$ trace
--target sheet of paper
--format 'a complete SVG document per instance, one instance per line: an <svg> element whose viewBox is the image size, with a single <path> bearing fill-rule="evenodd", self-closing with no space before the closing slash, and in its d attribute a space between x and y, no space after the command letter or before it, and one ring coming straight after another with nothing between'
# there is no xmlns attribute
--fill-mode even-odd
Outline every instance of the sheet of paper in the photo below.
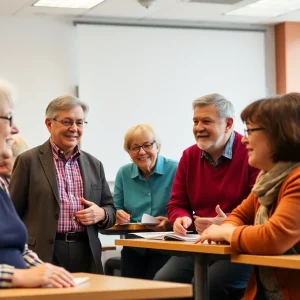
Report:
<svg viewBox="0 0 300 300"><path fill-rule="evenodd" d="M156 239L163 240L165 235L166 235L166 232L141 232L137 233L131 233L134 234L143 238L148 239Z"/></svg>
<svg viewBox="0 0 300 300"><path fill-rule="evenodd" d="M193 242L199 239L200 235L198 234L192 234L180 235L173 233L169 233L165 236L165 240L172 240L170 239L178 240L182 241Z"/></svg>
<svg viewBox="0 0 300 300"><path fill-rule="evenodd" d="M115 225L131 225L142 224L138 222L132 223L134 222L130 222L126 223L120 223Z"/></svg>
<svg viewBox="0 0 300 300"><path fill-rule="evenodd" d="M144 225L157 225L161 222L158 220L154 217L150 215L144 213L142 217L141 222Z"/></svg>
<svg viewBox="0 0 300 300"><path fill-rule="evenodd" d="M81 284L89 280L89 277L77 277L79 278L74 278L74 281L76 286Z"/></svg>

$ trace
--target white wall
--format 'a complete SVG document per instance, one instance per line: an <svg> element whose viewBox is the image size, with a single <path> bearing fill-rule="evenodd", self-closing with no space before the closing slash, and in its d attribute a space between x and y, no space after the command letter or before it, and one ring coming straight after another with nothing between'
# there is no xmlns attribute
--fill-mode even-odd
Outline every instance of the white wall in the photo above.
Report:
<svg viewBox="0 0 300 300"><path fill-rule="evenodd" d="M78 76L76 59L77 51L76 32L74 27L71 22L41 18L21 18L12 17L8 18L0 18L0 77L4 78L10 81L17 87L19 95L14 115L21 134L25 137L31 147L35 146L44 142L49 136L44 123L45 110L48 103L56 97L65 94L74 94L76 86L78 82Z"/></svg>
<svg viewBox="0 0 300 300"><path fill-rule="evenodd" d="M247 31L168 28L156 28L92 25L78 24L79 89L80 97L88 100L93 108L89 115L89 123L82 146L89 151L95 151L96 155L102 158L108 180L114 180L118 168L128 162L129 158L122 148L124 132L134 123L151 123L157 130L162 139L162 155L179 160L184 149L195 142L192 133L192 100L202 95L215 92L221 93L231 100L235 107L236 112L235 129L243 134L243 126L239 116L241 111L248 103L269 94L266 75L266 35L262 32ZM99 128L96 136L89 126Z"/></svg>
<svg viewBox="0 0 300 300"><path fill-rule="evenodd" d="M32 147L42 143L49 137L48 133L44 124L44 112L49 101L58 96L64 94L75 94L75 86L79 84L78 57L78 46L76 28L71 21L65 21L57 19L52 19L44 17L25 18L17 17L0 17L0 34L1 38L0 49L0 77L6 78L16 85L19 93L19 99L16 105L15 114L17 124L21 132ZM267 91L270 95L275 94L276 89L275 84L275 60L274 31L273 27L268 27L265 40L265 51L266 85ZM115 59L113 51L111 57L107 57L107 60ZM90 130L94 131L95 126L89 124ZM123 135L124 129L120 127L120 135ZM96 128L98 132L103 129ZM91 149L91 153L97 156ZM117 49L121 53L122 49Z"/></svg>
<svg viewBox="0 0 300 300"><path fill-rule="evenodd" d="M19 99L16 105L15 113L16 121L21 133L27 140L31 147L35 146L44 142L49 136L44 123L44 113L48 102L57 96L64 94L75 94L75 87L79 82L77 55L77 40L76 29L71 22L45 18L23 18L11 17L5 18L1 17L0 22L0 77L6 78L16 85L19 93ZM266 84L270 94L275 94L275 62L274 31L271 26L267 32L265 41L266 61ZM112 237L105 238L102 235L101 239L105 245L113 244ZM108 129L89 125L95 133L95 140L97 137L97 132ZM120 127L120 137L124 132L124 128ZM111 57L107 57L108 60L114 59L113 53ZM103 143L103 147L109 147L109 145ZM91 148L90 152L97 156ZM106 112L112 115L113 117L113 112ZM122 48L117 50L122 53ZM111 253L105 253L105 255L111 255Z"/></svg>

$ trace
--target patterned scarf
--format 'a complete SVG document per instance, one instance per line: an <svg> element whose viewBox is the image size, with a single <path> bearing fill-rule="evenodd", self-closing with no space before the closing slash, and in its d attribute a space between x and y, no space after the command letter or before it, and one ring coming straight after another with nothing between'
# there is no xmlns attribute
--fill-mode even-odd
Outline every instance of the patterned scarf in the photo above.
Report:
<svg viewBox="0 0 300 300"><path fill-rule="evenodd" d="M256 213L254 225L258 225L267 223L269 216L270 211L277 199L279 191L283 182L292 170L300 165L300 163L290 162L279 162L268 172L261 171L258 176L255 184L252 191L258 199L260 204L259 208ZM264 289L265 296L269 299L276 300L281 300L284 298L280 292L279 285L275 276L274 269L270 267L259 267L259 274L260 280Z"/></svg>

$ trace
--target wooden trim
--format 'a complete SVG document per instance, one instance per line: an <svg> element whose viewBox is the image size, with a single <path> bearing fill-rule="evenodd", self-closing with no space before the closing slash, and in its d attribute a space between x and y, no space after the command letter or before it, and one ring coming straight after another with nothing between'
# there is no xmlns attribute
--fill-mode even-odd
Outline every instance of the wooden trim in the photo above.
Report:
<svg viewBox="0 0 300 300"><path fill-rule="evenodd" d="M231 262L237 263L248 264L258 265L262 266L266 266L282 268L296 269L300 269L300 255L291 255L269 256L251 255L243 254L235 254L231 255Z"/></svg>
<svg viewBox="0 0 300 300"><path fill-rule="evenodd" d="M141 239L123 239L119 240L115 240L115 245L121 246L125 246L141 248L145 248L165 250L196 253L220 254L227 255L225 254L230 254L234 253L230 246L231 245L218 245L200 244L196 244L188 242L174 241L151 240Z"/></svg>

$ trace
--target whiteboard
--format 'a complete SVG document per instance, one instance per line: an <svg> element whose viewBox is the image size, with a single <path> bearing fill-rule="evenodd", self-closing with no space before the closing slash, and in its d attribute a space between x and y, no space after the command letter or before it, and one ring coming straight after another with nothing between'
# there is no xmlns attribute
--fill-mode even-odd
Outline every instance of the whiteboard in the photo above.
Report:
<svg viewBox="0 0 300 300"><path fill-rule="evenodd" d="M242 134L243 127L239 117L241 110L249 103L266 95L266 87L264 37L264 32L246 31L216 30L99 25L77 24L79 80L79 97L90 105L90 111L87 119L88 123L82 139L82 148L101 160L104 165L107 180L114 180L119 167L131 161L128 155L123 149L123 137L129 127L137 123L151 123L156 129L162 140L161 154L167 157L179 160L184 149L195 143L192 131L192 100L208 93L221 93L234 104L236 112L235 129Z"/></svg>

